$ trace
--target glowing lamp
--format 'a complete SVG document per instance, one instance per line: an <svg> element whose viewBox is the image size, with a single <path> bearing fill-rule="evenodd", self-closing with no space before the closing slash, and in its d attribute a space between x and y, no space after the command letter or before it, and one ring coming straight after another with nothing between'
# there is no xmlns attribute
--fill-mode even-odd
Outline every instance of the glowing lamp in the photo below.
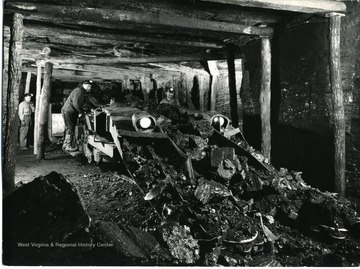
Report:
<svg viewBox="0 0 360 269"><path fill-rule="evenodd" d="M152 122L151 123L151 119L146 117L142 118L141 118L139 122L140 127L144 129L146 129L150 127Z"/></svg>

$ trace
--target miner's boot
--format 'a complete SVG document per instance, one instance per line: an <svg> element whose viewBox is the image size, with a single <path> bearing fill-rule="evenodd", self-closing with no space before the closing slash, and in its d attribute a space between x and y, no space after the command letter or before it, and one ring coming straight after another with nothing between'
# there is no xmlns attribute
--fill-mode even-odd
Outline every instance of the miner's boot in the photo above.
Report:
<svg viewBox="0 0 360 269"><path fill-rule="evenodd" d="M70 134L66 134L64 138L64 140L63 144L62 149L65 150L65 148L71 145L71 136Z"/></svg>
<svg viewBox="0 0 360 269"><path fill-rule="evenodd" d="M65 151L72 152L77 150L77 148L76 147L72 147L71 145L72 141L72 135L70 134L66 134L63 145L62 149Z"/></svg>

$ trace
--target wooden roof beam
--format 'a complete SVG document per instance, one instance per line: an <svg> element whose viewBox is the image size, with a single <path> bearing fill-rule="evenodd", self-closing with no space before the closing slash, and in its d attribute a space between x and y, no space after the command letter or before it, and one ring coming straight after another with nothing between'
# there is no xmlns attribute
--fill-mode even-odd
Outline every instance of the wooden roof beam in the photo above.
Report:
<svg viewBox="0 0 360 269"><path fill-rule="evenodd" d="M113 73L100 73L84 71L68 70L62 70L58 69L53 71L52 78L54 80L58 80L72 82L70 81L77 82L88 79L92 79L100 81L103 80L121 80L122 73L121 72L121 76ZM22 67L22 72L27 72L36 73L36 67Z"/></svg>
<svg viewBox="0 0 360 269"><path fill-rule="evenodd" d="M74 64L67 64L61 63L63 64L57 64L53 65L55 72L70 71L78 71L79 74L83 73L87 73L100 74L104 76L110 75L112 78L115 75L119 76L120 73L122 76L126 75L131 77L135 74L138 76L142 75L146 73L150 74L153 73L165 75L178 75L180 70L168 70L160 66L156 68L147 67L141 66L127 66L126 68L106 66L93 65L89 65L83 64L84 65ZM25 70L34 73L36 73L37 64L32 64L29 66L23 66L23 71ZM44 66L44 62L39 62L39 66Z"/></svg>
<svg viewBox="0 0 360 269"><path fill-rule="evenodd" d="M185 62L198 61L217 60L221 60L226 59L226 53L210 53L208 54L179 55L147 57L80 57L49 57L46 61L52 62L54 64L59 64L63 63L72 64L79 64L102 65L125 64L159 63L170 62ZM29 51L23 50L22 55L23 60L46 60L43 56L33 51ZM242 58L242 55L237 55L236 58Z"/></svg>
<svg viewBox="0 0 360 269"><path fill-rule="evenodd" d="M145 12L138 12L123 10L116 10L96 8L89 8L51 5L34 3L12 2L5 2L5 10L13 10L20 13L29 14L29 19L41 19L37 14L46 15L45 20L52 22L56 17L57 21L60 17L66 23L71 23L79 25L106 27L110 27L116 29L122 29L122 24L135 24L144 25L138 31L146 31L147 27L159 27L159 32L163 31L162 27L185 29L193 31L220 32L220 33L249 35L270 36L273 34L273 29L269 27L265 27L245 26L240 24L200 19L174 14L168 14ZM35 14L32 18L31 14Z"/></svg>
<svg viewBox="0 0 360 269"><path fill-rule="evenodd" d="M66 28L62 28L55 26L53 27L49 26L37 25L33 23L29 23L29 21L24 21L25 29L25 33L40 35L53 35L55 33L63 38L72 36L79 37L84 37L89 38L93 40L98 40L101 42L109 42L124 41L129 42L144 43L164 45L180 46L189 47L196 47L208 49L219 49L224 48L224 44L213 42L198 41L162 38L156 37L157 38L132 35L125 35L114 33L107 33L95 31L84 31Z"/></svg>
<svg viewBox="0 0 360 269"><path fill-rule="evenodd" d="M179 64L169 63L171 64L163 63L152 63L148 65L158 68L160 68L167 71L168 72L175 72L192 73L196 73L204 75L208 75L208 72L204 70L193 68L192 68ZM156 73L155 71L154 73Z"/></svg>
<svg viewBox="0 0 360 269"><path fill-rule="evenodd" d="M54 80L69 81L76 81L78 82L82 80L88 79L92 79L96 81L111 80L115 80L119 81L124 80L126 76L132 79L138 77L142 77L147 74L155 74L157 75L162 74L171 76L180 74L180 72L175 73L174 71L173 73L167 72L167 73L162 69L160 73L153 70L150 72L145 72L141 70L119 70L119 72L105 72L87 71L73 70L69 69L69 70L55 68L52 76ZM30 72L36 74L36 67L23 67L22 70L24 72Z"/></svg>
<svg viewBox="0 0 360 269"><path fill-rule="evenodd" d="M277 10L296 12L307 13L324 13L333 12L346 13L346 5L342 2L338 1L324 0L201 0L199 1L217 3L234 5L239 6L246 7L261 8Z"/></svg>

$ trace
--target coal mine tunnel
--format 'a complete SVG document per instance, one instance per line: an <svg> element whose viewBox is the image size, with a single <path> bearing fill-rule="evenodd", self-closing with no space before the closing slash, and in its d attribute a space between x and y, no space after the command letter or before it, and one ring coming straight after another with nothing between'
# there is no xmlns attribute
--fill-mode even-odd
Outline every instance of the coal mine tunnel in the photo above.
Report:
<svg viewBox="0 0 360 269"><path fill-rule="evenodd" d="M360 30L360 2L348 0L296 1L258 0L199 0L185 1L169 0L77 1L39 0L7 1L3 5L2 147L3 194L2 227L2 264L13 266L161 266L335 267L360 267Z"/></svg>

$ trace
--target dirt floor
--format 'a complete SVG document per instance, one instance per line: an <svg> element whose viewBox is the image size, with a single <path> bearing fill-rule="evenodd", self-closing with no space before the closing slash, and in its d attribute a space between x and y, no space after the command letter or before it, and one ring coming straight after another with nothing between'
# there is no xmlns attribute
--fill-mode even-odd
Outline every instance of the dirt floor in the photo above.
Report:
<svg viewBox="0 0 360 269"><path fill-rule="evenodd" d="M53 171L55 171L67 177L68 177L75 185L79 178L83 177L92 172L96 172L100 171L100 167L95 165L89 165L84 157L73 157L62 151L60 146L56 144L48 144L46 148L45 160L41 161L36 160L36 155L33 154L33 148L22 150L18 149L16 159L15 184L27 183L37 177L45 175Z"/></svg>
<svg viewBox="0 0 360 269"><path fill-rule="evenodd" d="M116 182L116 177L114 173L117 168L106 163L98 165L93 163L89 164L87 159L83 155L77 156L73 156L69 155L62 150L60 145L48 143L45 152L45 160L41 161L36 160L36 155L33 154L33 149L21 150L19 148L16 160L15 183L17 187L27 183L38 177L47 175L54 171L62 175L72 183L73 183L77 190L81 200L83 202L84 208L92 219L105 219L108 217L102 215L107 213L106 207L109 206L107 198L102 191L106 189L98 179L101 173L101 179L107 179Z"/></svg>

